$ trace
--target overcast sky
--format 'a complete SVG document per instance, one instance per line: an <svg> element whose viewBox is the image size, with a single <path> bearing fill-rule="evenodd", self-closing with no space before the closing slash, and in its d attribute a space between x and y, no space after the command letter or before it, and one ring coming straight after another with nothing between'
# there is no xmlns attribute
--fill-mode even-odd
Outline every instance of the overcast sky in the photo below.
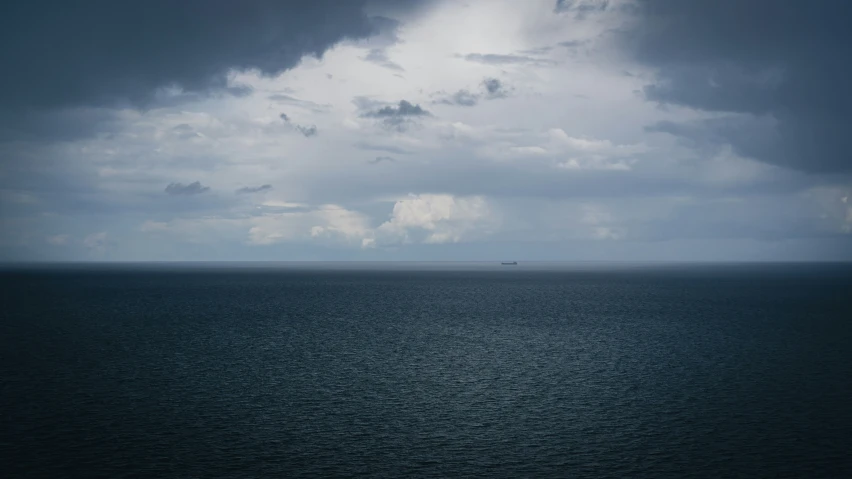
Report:
<svg viewBox="0 0 852 479"><path fill-rule="evenodd" d="M34 0L0 8L0 260L852 260L852 33L852 2L825 0L430 0L412 1L179 0L59 2Z"/></svg>

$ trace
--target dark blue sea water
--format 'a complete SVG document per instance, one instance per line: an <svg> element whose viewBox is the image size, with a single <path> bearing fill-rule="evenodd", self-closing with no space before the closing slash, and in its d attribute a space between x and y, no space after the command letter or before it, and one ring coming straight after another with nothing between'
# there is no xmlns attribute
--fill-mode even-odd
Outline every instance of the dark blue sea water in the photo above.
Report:
<svg viewBox="0 0 852 479"><path fill-rule="evenodd" d="M174 477L178 478L353 477L852 478L852 267L833 265L535 265L403 265L137 266L38 268L3 271L0 280L0 477Z"/></svg>

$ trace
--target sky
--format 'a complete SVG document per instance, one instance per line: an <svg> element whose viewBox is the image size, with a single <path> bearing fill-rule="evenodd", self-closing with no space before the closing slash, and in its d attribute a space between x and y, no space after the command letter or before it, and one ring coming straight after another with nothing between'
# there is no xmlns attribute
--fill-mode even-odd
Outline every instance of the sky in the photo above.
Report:
<svg viewBox="0 0 852 479"><path fill-rule="evenodd" d="M295 261L299 260L852 261L852 63L851 2L782 0L313 0L147 0L69 2L33 0L0 7L0 261Z"/></svg>

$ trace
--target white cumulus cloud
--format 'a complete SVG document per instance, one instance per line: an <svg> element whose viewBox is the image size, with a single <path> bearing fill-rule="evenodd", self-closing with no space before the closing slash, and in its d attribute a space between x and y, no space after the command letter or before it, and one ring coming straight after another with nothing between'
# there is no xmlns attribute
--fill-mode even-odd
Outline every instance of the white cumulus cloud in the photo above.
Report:
<svg viewBox="0 0 852 479"><path fill-rule="evenodd" d="M420 194L396 201L390 219L379 226L376 230L377 237L381 242L424 243L442 243L455 242L488 235L498 223L498 218L491 209L486 199L480 196L460 197L444 194Z"/></svg>

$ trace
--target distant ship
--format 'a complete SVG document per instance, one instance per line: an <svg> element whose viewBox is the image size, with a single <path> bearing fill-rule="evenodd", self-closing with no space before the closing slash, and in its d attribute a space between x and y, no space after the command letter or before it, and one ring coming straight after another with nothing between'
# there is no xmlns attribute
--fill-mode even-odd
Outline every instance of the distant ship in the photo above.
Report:
<svg viewBox="0 0 852 479"><path fill-rule="evenodd" d="M515 261L511 261L513 262L503 262L500 264L505 265L515 265L519 264Z"/></svg>

